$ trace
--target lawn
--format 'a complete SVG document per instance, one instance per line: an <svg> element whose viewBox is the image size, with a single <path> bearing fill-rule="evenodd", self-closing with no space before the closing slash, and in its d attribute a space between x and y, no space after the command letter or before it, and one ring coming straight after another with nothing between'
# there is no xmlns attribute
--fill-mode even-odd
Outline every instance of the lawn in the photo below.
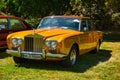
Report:
<svg viewBox="0 0 120 80"><path fill-rule="evenodd" d="M120 80L120 36L119 38L120 34L118 33L110 33L108 32L104 34L104 42L102 43L100 52L96 54L88 54L90 53L80 56L77 65L74 67L69 68L61 67L63 66L59 65L59 62L45 61L44 62L40 61L28 61L23 63L19 65L17 65L13 62L12 57L4 52L0 52L0 80Z"/></svg>

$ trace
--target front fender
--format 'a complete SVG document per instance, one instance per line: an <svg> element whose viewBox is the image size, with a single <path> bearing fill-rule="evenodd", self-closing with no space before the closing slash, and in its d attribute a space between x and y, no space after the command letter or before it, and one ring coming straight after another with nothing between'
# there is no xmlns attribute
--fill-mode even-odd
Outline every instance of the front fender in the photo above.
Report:
<svg viewBox="0 0 120 80"><path fill-rule="evenodd" d="M80 40L79 42L79 38L76 34L76 36L71 36L63 40L63 49L64 53L68 55L71 49L74 44L79 44Z"/></svg>

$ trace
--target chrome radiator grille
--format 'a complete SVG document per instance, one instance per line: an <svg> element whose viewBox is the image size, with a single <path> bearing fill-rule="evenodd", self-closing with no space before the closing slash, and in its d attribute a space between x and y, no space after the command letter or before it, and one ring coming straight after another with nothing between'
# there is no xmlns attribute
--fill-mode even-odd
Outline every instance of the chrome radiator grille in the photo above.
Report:
<svg viewBox="0 0 120 80"><path fill-rule="evenodd" d="M24 47L25 45L25 51L36 52L42 52L42 50L44 42L42 37L38 36L37 37L35 36L30 37L32 36L27 36L23 39L26 41L24 41L25 43Z"/></svg>

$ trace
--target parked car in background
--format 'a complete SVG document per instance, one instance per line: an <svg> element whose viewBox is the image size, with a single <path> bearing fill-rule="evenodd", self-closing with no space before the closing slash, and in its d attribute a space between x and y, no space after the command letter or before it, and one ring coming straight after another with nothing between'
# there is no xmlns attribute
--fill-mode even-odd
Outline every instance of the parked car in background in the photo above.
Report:
<svg viewBox="0 0 120 80"><path fill-rule="evenodd" d="M7 45L6 38L8 34L19 31L32 29L23 19L13 16L6 16L0 15L0 49L3 48L7 48Z"/></svg>
<svg viewBox="0 0 120 80"><path fill-rule="evenodd" d="M88 52L93 51L93 53L98 52L102 41L102 32L100 31L94 30L91 19L87 17L71 16L49 16L44 18L43 18L39 25L37 29L18 32L8 35L7 39L8 49L5 51L9 54L13 55L13 60L14 58L15 63L19 63L23 61L25 59L44 60L62 60L65 65L69 66L73 66L77 62L78 56Z"/></svg>

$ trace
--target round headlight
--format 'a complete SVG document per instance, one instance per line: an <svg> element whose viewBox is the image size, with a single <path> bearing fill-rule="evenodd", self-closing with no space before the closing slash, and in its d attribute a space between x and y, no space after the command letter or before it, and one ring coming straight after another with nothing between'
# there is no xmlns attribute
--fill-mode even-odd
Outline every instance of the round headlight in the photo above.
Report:
<svg viewBox="0 0 120 80"><path fill-rule="evenodd" d="M54 42L51 42L51 47L55 48L57 46L57 42L56 41L52 41Z"/></svg>
<svg viewBox="0 0 120 80"><path fill-rule="evenodd" d="M46 43L45 43L47 47L50 47L51 45L50 41L46 41Z"/></svg>
<svg viewBox="0 0 120 80"><path fill-rule="evenodd" d="M23 42L22 41L22 39L18 39L18 43L20 46Z"/></svg>
<svg viewBox="0 0 120 80"><path fill-rule="evenodd" d="M12 44L16 45L17 43L17 39L13 38L15 39L12 39Z"/></svg>

